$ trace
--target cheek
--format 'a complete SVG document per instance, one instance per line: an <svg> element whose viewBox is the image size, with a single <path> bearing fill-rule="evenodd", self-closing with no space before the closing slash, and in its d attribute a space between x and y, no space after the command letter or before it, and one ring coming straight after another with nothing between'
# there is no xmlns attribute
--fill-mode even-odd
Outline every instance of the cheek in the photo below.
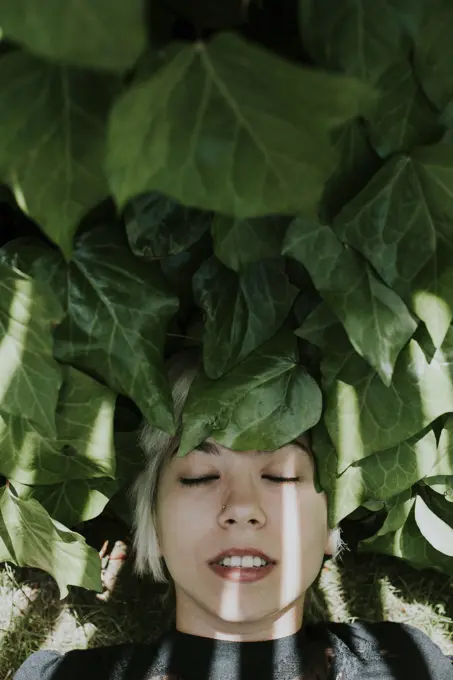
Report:
<svg viewBox="0 0 453 680"><path fill-rule="evenodd" d="M186 552L197 545L198 537L205 536L212 526L211 513L200 511L200 505L188 502L186 498L182 498L178 495L169 494L158 504L159 530L159 541L162 549L168 556L170 560L175 556L180 556L181 548Z"/></svg>
<svg viewBox="0 0 453 680"><path fill-rule="evenodd" d="M318 546L322 552L325 545L328 533L327 514L327 506L324 494L318 494L314 491L306 494L302 494L297 507L296 518L292 521L290 515L287 520L283 516L279 519L282 526L282 534L286 534L288 542L293 541L295 546L298 545L303 548L303 552L306 557L313 551L315 557L318 551Z"/></svg>

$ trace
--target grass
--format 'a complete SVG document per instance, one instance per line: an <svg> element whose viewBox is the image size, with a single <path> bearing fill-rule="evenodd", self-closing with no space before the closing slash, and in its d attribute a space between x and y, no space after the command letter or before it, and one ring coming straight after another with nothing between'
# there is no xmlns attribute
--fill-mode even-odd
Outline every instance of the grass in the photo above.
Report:
<svg viewBox="0 0 453 680"><path fill-rule="evenodd" d="M147 641L154 639L167 626L162 616L159 598L163 591L162 587L136 578L132 573L131 564L126 561L111 600L105 603L97 601L95 594L78 588L71 588L69 596L60 602L56 583L43 572L4 565L0 572L0 680L12 680L15 671L30 654L39 649L54 649L64 653L72 649L114 644L132 640ZM330 560L325 563L320 580L320 593L325 601L326 617L334 621L352 622L358 618L374 621L385 620L409 623L425 632L437 643L445 654L453 654L453 578L433 571L417 571L396 558L389 558L377 555L356 555L345 552L341 564L335 566Z"/></svg>

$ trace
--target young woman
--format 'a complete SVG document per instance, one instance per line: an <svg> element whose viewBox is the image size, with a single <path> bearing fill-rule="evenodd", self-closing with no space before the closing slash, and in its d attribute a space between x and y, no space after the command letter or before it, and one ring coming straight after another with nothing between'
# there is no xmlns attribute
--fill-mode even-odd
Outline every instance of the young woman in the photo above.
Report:
<svg viewBox="0 0 453 680"><path fill-rule="evenodd" d="M343 547L339 528L328 528L326 494L317 492L314 485L315 463L307 433L276 451L233 451L219 445L212 436L185 457L177 457L179 440L145 424L141 435L147 464L134 485L136 570L140 575L150 574L156 582L169 582L167 601L174 609L174 619L156 642L148 644L128 644L72 651L64 655L49 651L33 653L16 674L13 680L165 680L367 680L453 680L453 665L424 633L409 625L386 622L344 624L321 621L312 587L319 574L326 554L336 558ZM176 416L180 420L188 390L199 367L199 359L192 350L173 358L169 370Z"/></svg>

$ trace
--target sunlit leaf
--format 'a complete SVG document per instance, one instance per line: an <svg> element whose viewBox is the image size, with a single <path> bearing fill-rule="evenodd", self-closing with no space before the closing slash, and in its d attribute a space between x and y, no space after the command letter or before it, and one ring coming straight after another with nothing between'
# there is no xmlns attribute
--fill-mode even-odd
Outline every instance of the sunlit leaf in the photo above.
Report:
<svg viewBox="0 0 453 680"><path fill-rule="evenodd" d="M453 411L453 328L448 333L443 345L435 354L431 361L427 360L418 342L413 338L402 351L397 361L392 383L389 387L385 387L377 374L356 354L347 356L339 373L326 391L325 421L340 458L342 471L355 462L361 460L374 452L384 450L406 440L420 431L441 415Z"/></svg>
<svg viewBox="0 0 453 680"><path fill-rule="evenodd" d="M447 141L432 146L418 148L409 155L391 157L366 187L340 212L334 223L334 230L341 240L360 252L369 260L385 282L407 302L420 319L424 320L436 348L441 345L453 317L453 202L453 145Z"/></svg>
<svg viewBox="0 0 453 680"><path fill-rule="evenodd" d="M417 496L415 504L415 519L420 530L423 535L434 548L444 554L453 557L453 528L449 526L443 521L430 509L421 496Z"/></svg>
<svg viewBox="0 0 453 680"><path fill-rule="evenodd" d="M116 224L99 226L83 233L75 244L72 260L68 265L53 251L32 244L26 246L14 241L3 248L4 256L21 265L40 279L54 285L59 285L62 297L66 299L66 316L55 330L54 355L62 362L71 364L105 381L110 388L127 396L134 400L146 418L165 431L174 431L173 411L169 387L163 369L163 347L167 322L178 309L178 301L165 282L158 263L149 263L134 257ZM31 254L24 256L30 246Z"/></svg>
<svg viewBox="0 0 453 680"><path fill-rule="evenodd" d="M0 556L7 550L13 559L11 561L18 566L27 566L41 569L52 575L59 587L61 600L68 595L68 585L74 585L98 592L102 592L100 558L98 552L87 544L83 537L69 530L51 517L43 507L35 499L23 500L14 496L9 489L3 488L0 492Z"/></svg>
<svg viewBox="0 0 453 680"><path fill-rule="evenodd" d="M62 379L60 367L53 357L52 328L63 318L63 310L50 289L5 263L0 261L0 414L27 418L45 436L55 435L55 410Z"/></svg>
<svg viewBox="0 0 453 680"><path fill-rule="evenodd" d="M71 367L64 367L64 380L60 393L55 415L56 427L56 437L43 436L29 420L20 417L0 416L0 445L2 453L0 461L0 473L8 478L24 484L53 485L57 482L105 477L115 478L116 464L113 429L116 394L87 375Z"/></svg>

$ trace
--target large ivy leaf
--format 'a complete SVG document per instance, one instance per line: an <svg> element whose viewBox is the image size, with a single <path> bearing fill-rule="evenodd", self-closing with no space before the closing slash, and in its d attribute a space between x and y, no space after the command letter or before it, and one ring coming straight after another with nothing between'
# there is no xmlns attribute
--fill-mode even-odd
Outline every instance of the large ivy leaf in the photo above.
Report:
<svg viewBox="0 0 453 680"><path fill-rule="evenodd" d="M0 464L0 473L10 479L26 484L50 485L64 481L105 477L115 478L116 469L115 450L113 439L113 428L116 394L87 375L71 367L64 367L65 380L60 391L55 417L57 433L55 437L44 437L26 418L0 416L0 446L2 453Z"/></svg>
<svg viewBox="0 0 453 680"><path fill-rule="evenodd" d="M342 458L335 449L323 425L316 425L312 435L312 444L318 463L321 484L328 494L331 526L335 526L343 519L368 500L381 501L388 501L411 488L415 484L429 474L438 459L435 436L433 431L413 437L390 449L378 452L358 461L343 471Z"/></svg>
<svg viewBox="0 0 453 680"><path fill-rule="evenodd" d="M126 229L130 247L135 254L150 259L159 258L178 254L186 250L199 240L208 229L213 217L208 213L186 207L171 199L156 193L150 193L138 197L132 200L126 208L125 215Z"/></svg>
<svg viewBox="0 0 453 680"><path fill-rule="evenodd" d="M99 516L112 496L118 491L118 483L115 479L101 478L81 480L68 480L56 485L44 486L29 486L13 481L13 488L21 499L26 500L33 498L41 504L53 519L70 528Z"/></svg>
<svg viewBox="0 0 453 680"><path fill-rule="evenodd" d="M381 76L377 83L377 88L381 94L378 104L367 122L370 139L374 147L382 158L386 158L397 152L409 151L418 144L426 142L434 141L440 138L442 131L438 121L439 115L426 98L415 77L409 59L405 59L392 64Z"/></svg>
<svg viewBox="0 0 453 680"><path fill-rule="evenodd" d="M396 360L401 350L416 330L417 325L402 301L395 293L380 282L373 274L370 267L351 250L345 248L329 227L297 217L288 228L283 246L283 253L301 261L308 271L316 288L343 324L356 351L373 366L387 386L390 384Z"/></svg>
<svg viewBox="0 0 453 680"><path fill-rule="evenodd" d="M371 95L368 87L356 80L297 66L229 32L216 35L206 44L199 42L172 45L167 54L167 63L149 78L130 88L113 107L110 123L107 168L113 194L120 206L137 194L155 190L171 196L184 204L242 218L276 213L289 214L314 210L326 180L334 169L335 156L330 139L331 130L357 115L370 105Z"/></svg>
<svg viewBox="0 0 453 680"><path fill-rule="evenodd" d="M55 409L62 380L61 369L53 357L52 327L62 319L63 311L50 289L27 276L16 269L0 261L0 413L27 418L44 435L51 436L55 434Z"/></svg>
<svg viewBox="0 0 453 680"><path fill-rule="evenodd" d="M39 279L55 281L60 285L61 295L66 298L66 315L63 321L55 330L55 355L61 362L68 363L99 377L112 389L131 398L149 421L164 431L174 432L172 399L163 366L163 349L167 322L178 309L178 300L165 283L158 262L154 264L137 259L130 251L125 238L113 224L94 228L81 234L75 244L71 262L67 265L60 256L55 268L56 252L32 245L24 245L22 241L9 243L1 250L15 262L21 263ZM30 247L32 254L26 254Z"/></svg>
<svg viewBox="0 0 453 680"><path fill-rule="evenodd" d="M52 575L58 584L61 600L68 595L68 585L74 585L98 592L102 592L100 558L98 552L87 544L83 537L69 530L60 523L52 519L46 510L35 499L23 500L14 496L6 487L0 490L0 555L8 551L12 557L11 561L18 566L25 566L41 569Z"/></svg>
<svg viewBox="0 0 453 680"><path fill-rule="evenodd" d="M334 228L339 238L360 252L370 261L386 283L407 301L419 318L424 321L436 347L441 345L453 317L453 221L453 144L445 141L433 146L417 148L410 156L393 156L374 177L362 192L341 211L334 223Z"/></svg>
<svg viewBox="0 0 453 680"><path fill-rule="evenodd" d="M71 255L73 235L82 216L109 193L103 169L106 117L114 96L118 93L119 82L116 77L51 64L21 52L13 52L0 59L0 88L2 92L0 107L0 126L2 133L0 144L0 168L4 178L11 186L22 209L38 222L47 235L59 246L68 259Z"/></svg>
<svg viewBox="0 0 453 680"><path fill-rule="evenodd" d="M415 512L413 506L404 526L394 533L387 533L382 536L374 537L361 541L358 546L359 552L364 553L372 552L401 558L408 562L411 566L420 569L431 568L453 576L453 559L438 551L422 536L415 520Z"/></svg>
<svg viewBox="0 0 453 680"><path fill-rule="evenodd" d="M112 69L118 71L124 71L132 66L146 45L146 21L144 0L78 0L71 2L62 2L58 0L40 0L39 6L32 0L0 0L0 25L3 35L21 44L28 50L49 59L97 69Z"/></svg>
<svg viewBox="0 0 453 680"><path fill-rule="evenodd" d="M415 435L441 415L453 411L453 327L448 333L443 345L429 362L416 339L412 339L401 353L396 364L392 384L386 388L376 373L357 354L349 355L336 379L325 392L326 400L325 421L339 456L341 472L354 463L377 451L385 450Z"/></svg>
<svg viewBox="0 0 453 680"><path fill-rule="evenodd" d="M246 219L236 219L223 215L216 215L213 221L211 229L213 241L214 254L224 265L237 272L244 269L251 263L261 260L275 258L281 251L282 243L290 218L275 215Z"/></svg>
<svg viewBox="0 0 453 680"><path fill-rule="evenodd" d="M197 303L205 312L205 329L203 343L204 368L209 378L217 379L244 359L255 349L275 334L282 325L290 310L298 291L296 287L290 284L286 275L283 258L259 261L251 264L239 275L226 268L214 257L204 262L193 278L194 297Z"/></svg>
<svg viewBox="0 0 453 680"><path fill-rule="evenodd" d="M422 534L425 538L435 549L444 554L453 557L453 527L449 525L436 515L425 502L422 497L418 495L415 502L415 520Z"/></svg>
<svg viewBox="0 0 453 680"><path fill-rule="evenodd" d="M215 381L211 380L202 372L198 374L191 386L182 416L183 428L178 456L184 456L211 435L221 444L233 450L274 450L295 439L298 435L314 426L321 416L322 396L317 384L298 363L296 338L283 329L273 338L256 350L227 374Z"/></svg>
<svg viewBox="0 0 453 680"><path fill-rule="evenodd" d="M390 63L405 50L400 27L394 8L388 0L344 0L340 2L333 0L299 0L299 24L303 42L316 64L335 70L339 70L367 81L374 82Z"/></svg>
<svg viewBox="0 0 453 680"><path fill-rule="evenodd" d="M417 75L426 93L433 103L442 111L453 97L453 85L451 75L451 65L453 57L453 47L450 30L453 20L453 6L449 0L435 0L424 4L424 13L414 35L414 63Z"/></svg>

